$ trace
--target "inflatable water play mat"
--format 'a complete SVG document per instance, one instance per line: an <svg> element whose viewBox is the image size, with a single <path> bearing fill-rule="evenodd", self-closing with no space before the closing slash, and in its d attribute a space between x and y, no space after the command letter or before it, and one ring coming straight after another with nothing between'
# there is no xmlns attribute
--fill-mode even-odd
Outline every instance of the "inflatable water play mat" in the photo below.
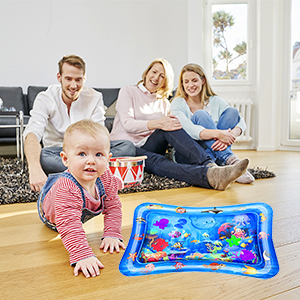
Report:
<svg viewBox="0 0 300 300"><path fill-rule="evenodd" d="M170 205L151 203L145 203L138 206L135 210L131 235L128 245L120 262L119 269L123 275L132 276L186 271L217 272L255 277L266 279L274 276L280 271L272 239L272 208L266 204L260 203L219 207L178 207Z"/></svg>

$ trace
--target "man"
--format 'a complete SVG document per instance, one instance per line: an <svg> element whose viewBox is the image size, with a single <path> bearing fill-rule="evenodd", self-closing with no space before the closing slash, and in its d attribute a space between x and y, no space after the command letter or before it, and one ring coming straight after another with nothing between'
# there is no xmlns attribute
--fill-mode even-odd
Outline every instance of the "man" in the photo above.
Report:
<svg viewBox="0 0 300 300"><path fill-rule="evenodd" d="M105 111L103 101L102 94L91 88L84 87L85 77L85 63L82 58L74 55L65 56L58 62L59 70L57 77L60 85L50 85L47 90L38 94L34 102L33 108L30 113L31 117L27 126L24 132L24 137L25 141L24 145L29 171L29 180L32 191L40 191L47 179L47 174L61 172L66 169L62 162L60 155L62 148L64 132L70 124L83 119L90 119L103 125L105 120ZM135 147L130 141L114 141L110 143L113 156L135 156ZM40 142L42 140L44 148L42 148Z"/></svg>

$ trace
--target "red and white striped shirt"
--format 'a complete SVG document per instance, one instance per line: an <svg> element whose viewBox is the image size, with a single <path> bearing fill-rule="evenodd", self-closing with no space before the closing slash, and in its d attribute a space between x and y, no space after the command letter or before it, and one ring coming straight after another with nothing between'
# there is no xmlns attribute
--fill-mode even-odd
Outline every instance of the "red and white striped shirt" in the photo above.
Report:
<svg viewBox="0 0 300 300"><path fill-rule="evenodd" d="M53 185L44 199L43 208L46 218L52 223L56 224L56 227L61 236L61 239L67 251L69 252L71 265L83 259L91 256L95 256L91 248L88 243L82 224L81 220L83 201L80 189L72 180L61 176ZM105 172L100 178L104 186L106 197L104 201L104 209L102 213L104 214L104 232L103 237L112 237L122 239L121 231L122 215L122 206L117 191L123 187L122 181L117 177L112 174L108 167ZM101 202L99 198L99 191L97 191L98 195L98 200L94 199L88 192L83 189L86 201L86 208L93 212L99 211Z"/></svg>

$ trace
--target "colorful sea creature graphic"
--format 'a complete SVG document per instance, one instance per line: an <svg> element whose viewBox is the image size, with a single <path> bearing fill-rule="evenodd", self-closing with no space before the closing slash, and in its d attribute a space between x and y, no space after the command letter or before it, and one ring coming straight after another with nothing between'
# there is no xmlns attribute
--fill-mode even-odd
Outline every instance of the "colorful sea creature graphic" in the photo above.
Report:
<svg viewBox="0 0 300 300"><path fill-rule="evenodd" d="M174 264L173 266L174 266L176 270L181 269L185 266L187 265L184 265L184 264L180 262L176 262L175 266Z"/></svg>
<svg viewBox="0 0 300 300"><path fill-rule="evenodd" d="M229 238L231 237L231 229L233 226L232 224L228 223L224 223L219 227L218 231L219 237L220 239Z"/></svg>
<svg viewBox="0 0 300 300"><path fill-rule="evenodd" d="M151 272L155 269L155 267L153 263L150 263L146 265L145 268L141 268L140 271L141 273L146 274L147 274Z"/></svg>
<svg viewBox="0 0 300 300"><path fill-rule="evenodd" d="M205 232L205 233L202 234L203 237L209 237L209 234Z"/></svg>
<svg viewBox="0 0 300 300"><path fill-rule="evenodd" d="M207 210L200 212L203 213L212 213L217 214L223 212L223 210L220 210L215 207L212 209Z"/></svg>
<svg viewBox="0 0 300 300"><path fill-rule="evenodd" d="M157 205L151 204L147 206L147 209L161 209L164 208L160 205Z"/></svg>
<svg viewBox="0 0 300 300"><path fill-rule="evenodd" d="M210 265L203 264L204 267L209 268L213 271L216 271L222 268L223 267L225 267L225 264L213 263L208 264Z"/></svg>
<svg viewBox="0 0 300 300"><path fill-rule="evenodd" d="M176 242L172 247L172 248L181 249L183 248L183 246L181 242Z"/></svg>
<svg viewBox="0 0 300 300"><path fill-rule="evenodd" d="M174 225L174 227L182 229L183 227L187 222L187 220L185 219L180 219L177 221L178 223Z"/></svg>
<svg viewBox="0 0 300 300"><path fill-rule="evenodd" d="M255 275L258 271L253 267L252 267L245 265L245 268L242 268L243 274Z"/></svg>
<svg viewBox="0 0 300 300"><path fill-rule="evenodd" d="M161 238L159 238L157 239L151 243L151 247L156 251L161 251L165 249L169 244L163 239Z"/></svg>
<svg viewBox="0 0 300 300"><path fill-rule="evenodd" d="M207 246L207 250L212 253L216 253L217 251L222 249L222 242L220 246L220 244L206 243L205 245Z"/></svg>
<svg viewBox="0 0 300 300"><path fill-rule="evenodd" d="M239 255L237 255L233 258L238 258L245 262L250 261L256 260L257 258L256 254L255 254L252 252L248 250L243 249L243 250L240 251Z"/></svg>
<svg viewBox="0 0 300 300"><path fill-rule="evenodd" d="M247 214L240 214L242 215L238 215L233 218L234 223L238 226L246 226L246 224L249 224L250 219Z"/></svg>
<svg viewBox="0 0 300 300"><path fill-rule="evenodd" d="M261 231L259 234L259 239L267 239L269 235L270 234L268 234L265 232Z"/></svg>
<svg viewBox="0 0 300 300"><path fill-rule="evenodd" d="M168 235L174 238L177 238L181 236L181 232L174 230L175 231L171 231Z"/></svg>
<svg viewBox="0 0 300 300"><path fill-rule="evenodd" d="M186 209L181 207L177 207L175 210L176 212L181 214L186 213Z"/></svg>
<svg viewBox="0 0 300 300"><path fill-rule="evenodd" d="M264 217L266 216L262 213L258 214L261 216L261 220L262 222L266 221L267 217Z"/></svg>
<svg viewBox="0 0 300 300"><path fill-rule="evenodd" d="M186 238L190 236L192 234L188 233L184 233L183 236L184 237Z"/></svg>
<svg viewBox="0 0 300 300"><path fill-rule="evenodd" d="M161 229L165 229L168 225L169 221L168 219L163 219L165 218L161 219L160 221L157 221L152 225L157 226Z"/></svg>
<svg viewBox="0 0 300 300"><path fill-rule="evenodd" d="M143 262L154 262L163 260L166 256L167 258L167 253L163 251L158 251L160 252L152 253L148 253L142 252L141 254L141 258Z"/></svg>
<svg viewBox="0 0 300 300"><path fill-rule="evenodd" d="M240 228L239 229L236 225L234 228L234 232L233 230L232 233L235 237L240 238L245 238L246 236L246 235L245 231Z"/></svg>
<svg viewBox="0 0 300 300"><path fill-rule="evenodd" d="M143 239L144 235L143 233L141 236L138 236L136 233L134 236L134 240L135 240L139 241Z"/></svg>
<svg viewBox="0 0 300 300"><path fill-rule="evenodd" d="M155 267L153 263L149 263L151 264L148 264L144 267L151 272L152 271L156 268Z"/></svg>
<svg viewBox="0 0 300 300"><path fill-rule="evenodd" d="M233 235L230 239L226 239L226 240L229 244L230 247L234 245L239 245L239 240L240 242L241 238L238 238Z"/></svg>
<svg viewBox="0 0 300 300"><path fill-rule="evenodd" d="M145 222L146 224L146 220L142 217L141 216L136 218L136 222L140 223Z"/></svg>
<svg viewBox="0 0 300 300"><path fill-rule="evenodd" d="M129 257L126 258L128 259L132 259L133 262L135 260L137 256L137 252L134 253L129 253Z"/></svg>
<svg viewBox="0 0 300 300"><path fill-rule="evenodd" d="M190 219L192 224L195 228L200 229L210 228L214 226L215 224L215 219L212 217L197 217L191 216Z"/></svg>
<svg viewBox="0 0 300 300"><path fill-rule="evenodd" d="M200 240L194 239L196 240L192 240L191 243L200 243Z"/></svg>

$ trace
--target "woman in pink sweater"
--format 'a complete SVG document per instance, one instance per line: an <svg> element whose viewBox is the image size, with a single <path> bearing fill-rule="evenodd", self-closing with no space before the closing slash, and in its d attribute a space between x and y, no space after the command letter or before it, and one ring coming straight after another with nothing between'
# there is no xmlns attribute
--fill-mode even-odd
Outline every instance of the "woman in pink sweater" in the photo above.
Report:
<svg viewBox="0 0 300 300"><path fill-rule="evenodd" d="M117 112L110 137L111 141L118 140L130 140L136 145L136 155L145 155L148 157L145 163L145 170L146 172L177 179L200 187L224 190L234 181L245 172L249 163L248 158L233 166L218 167L206 153L202 147L196 142L183 130L180 122L175 116L170 114L170 104L168 97L172 94L173 84L173 71L171 66L165 59L155 59L144 72L141 80L134 86L129 86L123 87L120 91L116 106ZM177 153L181 154L188 163L182 164L171 161L164 156L167 148L168 144L172 145Z"/></svg>

